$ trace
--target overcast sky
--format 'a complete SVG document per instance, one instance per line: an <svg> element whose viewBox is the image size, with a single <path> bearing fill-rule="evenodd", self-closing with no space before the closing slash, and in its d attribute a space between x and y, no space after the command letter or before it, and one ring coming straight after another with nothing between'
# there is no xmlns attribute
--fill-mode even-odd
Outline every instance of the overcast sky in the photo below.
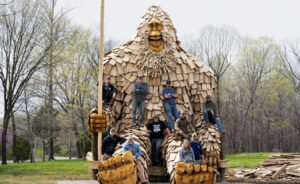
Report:
<svg viewBox="0 0 300 184"><path fill-rule="evenodd" d="M170 16L177 30L179 38L189 34L197 34L202 27L209 24L219 26L224 25L229 25L237 29L240 33L255 37L265 35L271 36L280 41L285 38L294 37L300 37L300 0L105 0L105 35L114 39L125 41L131 40L136 33L136 29L140 21L140 17L144 14L147 8L153 4L161 6ZM96 27L100 21L100 4L101 0L59 0L59 7L73 10L69 13L69 17L77 23L86 27Z"/></svg>
<svg viewBox="0 0 300 184"><path fill-rule="evenodd" d="M208 24L218 26L229 25L237 29L243 35L247 35L252 37L265 36L269 36L274 38L279 42L287 38L296 38L300 39L300 0L105 0L105 37L124 42L132 39L136 33L136 29L140 22L140 18L145 12L148 7L154 4L162 7L170 16L177 30L179 39L186 35L196 35L202 27ZM76 24L95 29L99 26L100 20L100 4L101 0L58 0L58 8L63 8L66 10L72 10L68 13L68 17ZM0 117L3 117L3 95L0 93Z"/></svg>

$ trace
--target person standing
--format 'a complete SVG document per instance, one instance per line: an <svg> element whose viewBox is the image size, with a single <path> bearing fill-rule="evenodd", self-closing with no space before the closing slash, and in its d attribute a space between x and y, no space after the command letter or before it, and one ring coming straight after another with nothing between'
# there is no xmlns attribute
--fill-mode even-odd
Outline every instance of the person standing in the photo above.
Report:
<svg viewBox="0 0 300 184"><path fill-rule="evenodd" d="M105 105L110 105L110 109L111 108L115 100L116 96L116 91L117 91L115 87L111 84L111 78L109 77L107 77L105 83L103 83L102 92L103 96L102 97L102 104Z"/></svg>
<svg viewBox="0 0 300 184"><path fill-rule="evenodd" d="M204 164L205 164L205 161L203 152L201 144L198 141L198 137L196 132L195 131L192 135L192 142L191 140L190 144L193 150L195 157L195 163Z"/></svg>
<svg viewBox="0 0 300 184"><path fill-rule="evenodd" d="M175 123L175 130L176 130L178 134L186 138L188 137L189 133L194 132L195 132L195 130L193 126L190 121L186 118L186 112L182 111L180 113L180 118L177 119Z"/></svg>
<svg viewBox="0 0 300 184"><path fill-rule="evenodd" d="M128 136L127 138L128 140L123 147L122 152L124 153L126 151L131 151L133 156L133 158L137 165L138 172L138 176L142 183L143 184L148 184L148 182L144 174L144 169L141 162L139 160L139 156L141 155L141 151L140 146L136 143L134 141L133 136Z"/></svg>
<svg viewBox="0 0 300 184"><path fill-rule="evenodd" d="M160 149L162 142L164 138L164 131L165 129L169 137L171 135L169 130L163 121L160 121L158 114L153 117L153 121L146 125L146 127L149 133L150 133L150 137L152 148L152 161L153 165L156 165L160 163Z"/></svg>
<svg viewBox="0 0 300 184"><path fill-rule="evenodd" d="M139 119L138 125L139 123L140 125L143 121L144 116L145 100L146 95L148 90L148 86L147 84L143 82L143 76L141 75L139 76L138 77L138 81L139 82L135 83L133 90L133 96L132 113L132 122L135 126L136 124L136 110L138 106L140 110Z"/></svg>
<svg viewBox="0 0 300 184"><path fill-rule="evenodd" d="M206 96L206 100L203 104L203 113L206 124L207 123L211 122L216 124L218 128L218 129L221 133L223 130L222 123L220 122L220 118L218 117L216 104L213 102L210 95L208 95Z"/></svg>
<svg viewBox="0 0 300 184"><path fill-rule="evenodd" d="M111 158L115 150L121 147L121 144L125 142L125 138L123 138L116 134L116 130L115 128L111 128L108 136L105 137L102 144L101 149L103 160L107 160L107 159Z"/></svg>
<svg viewBox="0 0 300 184"><path fill-rule="evenodd" d="M167 83L166 87L163 91L162 94L164 98L164 104L168 118L168 122L170 130L173 132L174 127L173 123L172 116L174 116L175 121L179 118L178 111L176 105L176 99L178 96L176 92L176 90L171 88L171 81L167 81Z"/></svg>
<svg viewBox="0 0 300 184"><path fill-rule="evenodd" d="M180 161L182 161L186 163L195 163L195 158L193 150L190 145L190 141L187 139L185 139L183 143L183 145L179 153L179 157Z"/></svg>

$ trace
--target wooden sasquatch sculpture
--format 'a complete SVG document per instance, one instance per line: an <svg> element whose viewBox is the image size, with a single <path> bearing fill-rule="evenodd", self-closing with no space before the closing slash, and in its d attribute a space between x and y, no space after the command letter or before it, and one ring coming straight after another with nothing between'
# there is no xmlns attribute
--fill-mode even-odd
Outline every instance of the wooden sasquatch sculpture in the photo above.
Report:
<svg viewBox="0 0 300 184"><path fill-rule="evenodd" d="M196 169L189 173L179 172L176 174L179 179L176 183L184 183L184 181L189 181L194 184L201 180L196 177L195 182L187 178L193 175L198 175L205 172L205 178L214 178L214 168L216 168L220 150L220 143L219 134L215 125L205 125L206 129L201 129L204 125L202 115L202 104L207 94L212 94L215 87L213 71L196 57L188 53L182 49L178 40L174 26L167 13L157 6L150 6L143 17L136 36L133 40L121 46L114 49L104 57L104 78L110 76L112 84L118 89L116 100L111 111L111 126L118 127L118 132L121 136L134 135L134 140L140 144L142 151L142 155L140 159L145 169L145 174L148 178L148 169L150 165L150 154L151 146L148 133L143 132L140 128L132 125L132 112L133 90L134 84L137 80L138 75L145 75L144 82L148 83L148 90L145 103L144 124L151 120L155 114L158 114L161 120L167 120L167 115L163 103L162 91L168 79L170 80L174 89L176 89L178 95L177 102L177 107L178 111L183 110L188 112L188 117L192 122L199 134L200 141L205 144L204 148L207 159L212 161L206 167L210 172L204 166L202 171ZM163 156L165 160L168 171L171 177L171 182L175 182L175 166L178 159L178 154L182 141L173 136L165 139L163 146ZM121 154L121 148L114 153L114 155ZM184 164L179 164L181 169ZM207 126L211 127L208 132ZM103 170L101 172L107 172Z"/></svg>

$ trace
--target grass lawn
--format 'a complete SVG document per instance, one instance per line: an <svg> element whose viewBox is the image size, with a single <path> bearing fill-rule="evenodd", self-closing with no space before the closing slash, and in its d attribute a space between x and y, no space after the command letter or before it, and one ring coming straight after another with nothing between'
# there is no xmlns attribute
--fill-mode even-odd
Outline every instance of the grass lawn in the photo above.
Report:
<svg viewBox="0 0 300 184"><path fill-rule="evenodd" d="M88 166L88 162L83 160L65 160L63 161L39 162L34 164L29 163L9 164L5 166L0 165L0 184L43 184L41 183L53 184L60 180L76 180L89 179L90 175L87 171ZM226 155L226 159L229 159L229 167L232 169L236 167L254 168L256 166L270 155L275 153L241 153L237 154L230 154Z"/></svg>
<svg viewBox="0 0 300 184"><path fill-rule="evenodd" d="M260 153L246 153L228 154L226 155L226 159L229 159L229 168L243 167L248 168L253 168L259 165L259 161L260 162L266 159L269 155L276 154L281 154L279 153L262 152Z"/></svg>
<svg viewBox="0 0 300 184"><path fill-rule="evenodd" d="M57 180L72 180L89 179L90 175L87 171L88 166L88 162L83 160L58 160L60 161L43 162L31 163L27 163L9 164L4 166L0 165L0 184L29 184L56 183Z"/></svg>

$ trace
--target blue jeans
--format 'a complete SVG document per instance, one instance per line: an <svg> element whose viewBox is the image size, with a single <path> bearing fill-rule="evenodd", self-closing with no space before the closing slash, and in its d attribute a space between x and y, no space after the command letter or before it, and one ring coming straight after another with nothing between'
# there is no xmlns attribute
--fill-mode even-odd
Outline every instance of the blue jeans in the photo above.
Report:
<svg viewBox="0 0 300 184"><path fill-rule="evenodd" d="M203 111L204 118L206 123L207 123L211 122L216 124L217 126L219 131L223 131L223 128L221 122L217 121L215 116L211 114L211 112L204 110L206 111Z"/></svg>
<svg viewBox="0 0 300 184"><path fill-rule="evenodd" d="M174 129L174 127L172 119L172 115L174 116L175 120L175 121L179 118L178 111L177 112L176 104L174 104L164 103L166 111L168 118L168 122L170 130Z"/></svg>
<svg viewBox="0 0 300 184"><path fill-rule="evenodd" d="M145 104L145 100L135 100L134 98L132 106L132 122L135 123L136 123L136 112L138 106L140 110L140 112L139 121L142 122L144 117L144 110Z"/></svg>
<svg viewBox="0 0 300 184"><path fill-rule="evenodd" d="M152 149L152 160L153 164L155 162L159 162L160 160L160 147L162 143L163 139L151 139Z"/></svg>
<svg viewBox="0 0 300 184"><path fill-rule="evenodd" d="M202 159L200 158L199 160L195 160L195 164L198 163L198 164L202 164Z"/></svg>

